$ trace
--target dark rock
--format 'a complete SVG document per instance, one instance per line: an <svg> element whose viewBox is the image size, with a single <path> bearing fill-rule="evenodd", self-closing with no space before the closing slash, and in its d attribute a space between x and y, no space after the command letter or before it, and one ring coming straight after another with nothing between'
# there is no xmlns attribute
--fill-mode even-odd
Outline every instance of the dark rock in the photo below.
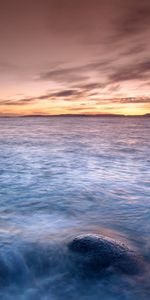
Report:
<svg viewBox="0 0 150 300"><path fill-rule="evenodd" d="M70 251L74 254L76 262L84 271L90 273L90 272L95 273L103 271L111 267L123 273L134 275L139 273L141 268L140 260L137 254L133 251L123 244L118 243L112 239L108 238L99 235L85 234L87 235L82 235L75 238L70 242L68 246Z"/></svg>

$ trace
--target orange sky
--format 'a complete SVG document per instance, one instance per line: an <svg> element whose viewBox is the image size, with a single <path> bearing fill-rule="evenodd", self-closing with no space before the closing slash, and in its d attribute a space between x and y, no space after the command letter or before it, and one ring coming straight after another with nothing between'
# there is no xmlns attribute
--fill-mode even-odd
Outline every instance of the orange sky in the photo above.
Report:
<svg viewBox="0 0 150 300"><path fill-rule="evenodd" d="M0 37L1 41L0 54L0 115L45 114L84 114L111 113L131 115L141 115L150 112L150 60L149 56L150 50L150 0L144 0L121 1L117 0L42 0L12 0L1 0L0 5Z"/></svg>

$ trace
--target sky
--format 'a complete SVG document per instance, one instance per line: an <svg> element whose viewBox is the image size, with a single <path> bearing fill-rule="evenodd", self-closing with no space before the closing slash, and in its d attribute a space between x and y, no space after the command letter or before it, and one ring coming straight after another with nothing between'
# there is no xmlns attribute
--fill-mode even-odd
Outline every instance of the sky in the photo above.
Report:
<svg viewBox="0 0 150 300"><path fill-rule="evenodd" d="M150 112L150 0L43 0L0 0L0 115L51 114L96 114L105 113L112 114L141 115Z"/></svg>

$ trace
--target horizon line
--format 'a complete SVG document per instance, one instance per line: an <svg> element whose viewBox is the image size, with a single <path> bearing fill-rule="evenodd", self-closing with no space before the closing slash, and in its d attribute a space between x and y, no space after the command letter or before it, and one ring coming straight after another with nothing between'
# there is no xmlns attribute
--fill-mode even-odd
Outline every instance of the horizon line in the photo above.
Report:
<svg viewBox="0 0 150 300"><path fill-rule="evenodd" d="M23 118L30 117L143 117L150 116L150 113L132 115L122 114L101 113L95 114L89 113L91 114L26 114L22 115L8 114L0 114L0 118L3 118L8 117L12 118L25 117Z"/></svg>

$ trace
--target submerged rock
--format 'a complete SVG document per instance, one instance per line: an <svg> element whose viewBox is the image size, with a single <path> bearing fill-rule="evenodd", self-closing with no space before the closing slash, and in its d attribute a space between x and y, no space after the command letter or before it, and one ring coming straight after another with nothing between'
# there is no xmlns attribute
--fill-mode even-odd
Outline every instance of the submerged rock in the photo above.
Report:
<svg viewBox="0 0 150 300"><path fill-rule="evenodd" d="M141 267L140 260L137 254L132 250L123 244L118 243L112 239L99 235L91 234L82 235L78 236L71 241L68 245L69 249L74 256L77 264L87 273L95 273L100 272L112 267L112 268L124 273L131 275L136 275L141 271Z"/></svg>

